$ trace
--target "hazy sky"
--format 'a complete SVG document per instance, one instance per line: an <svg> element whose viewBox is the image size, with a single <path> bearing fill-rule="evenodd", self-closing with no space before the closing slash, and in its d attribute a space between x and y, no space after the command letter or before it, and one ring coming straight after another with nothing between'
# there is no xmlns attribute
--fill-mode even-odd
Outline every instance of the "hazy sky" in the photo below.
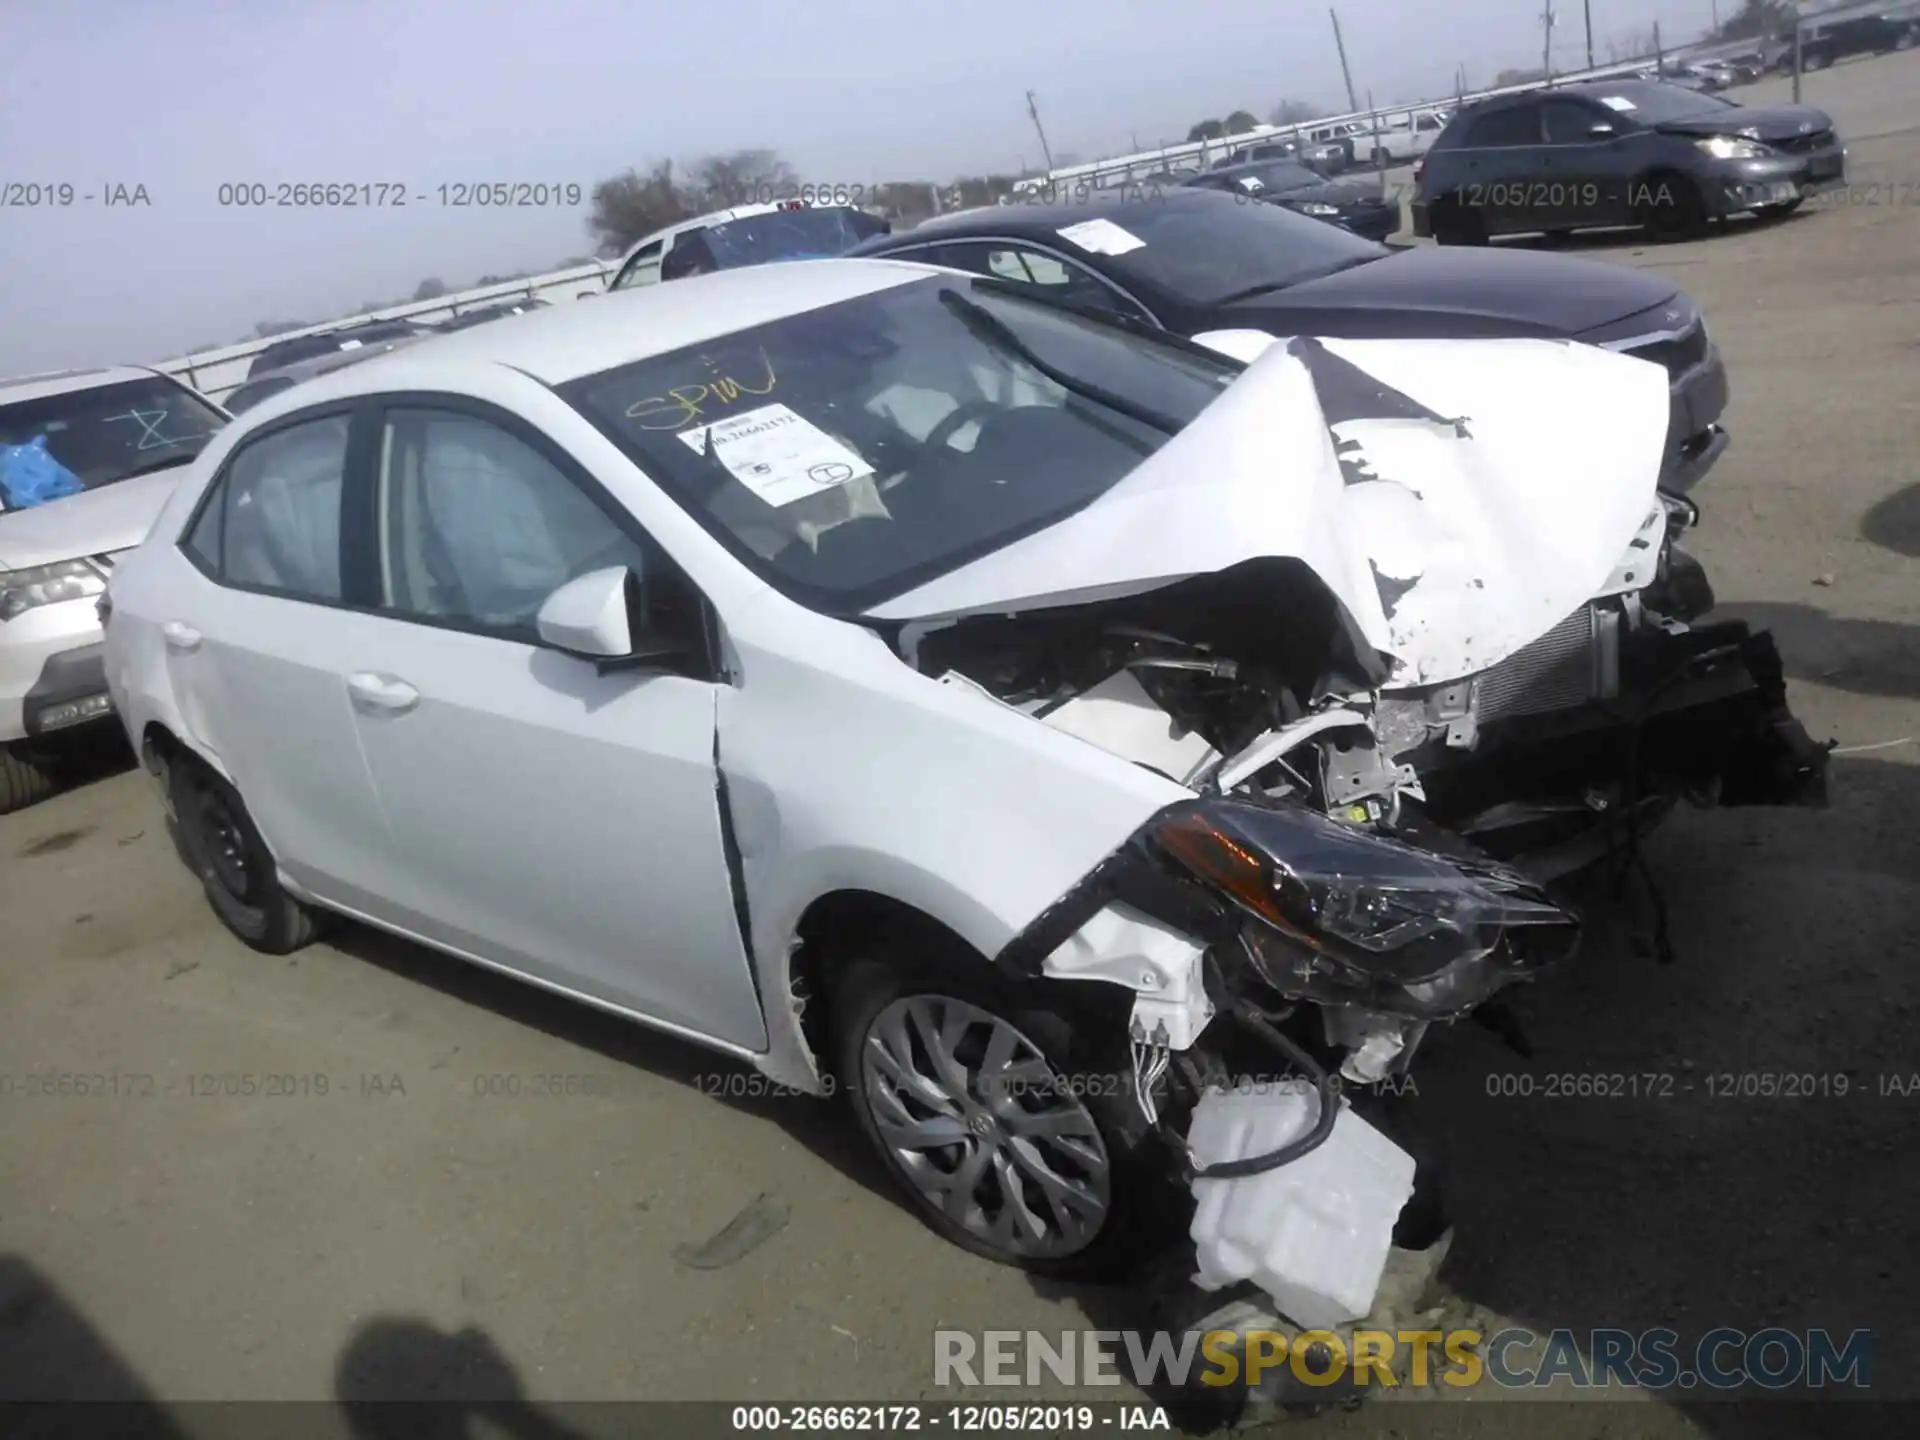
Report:
<svg viewBox="0 0 1920 1440"><path fill-rule="evenodd" d="M437 276L456 289L486 274L548 267L592 249L585 207L501 210L441 208L436 186L493 180L577 183L582 191L631 165L749 146L777 147L810 183L851 184L1018 168L1039 158L1023 95L1035 89L1053 150L1091 157L1183 137L1191 122L1242 106L1262 115L1285 96L1338 106L1345 96L1325 5L1288 0L979 0L967 5L914 6L899 0L701 0L678 7L647 0L0 0L0 184L72 184L79 199L69 209L0 205L0 375L90 363L156 361L244 336L262 319L328 320ZM1339 7L1356 86L1382 102L1449 93L1456 60L1482 85L1502 67L1539 63L1541 30L1537 0L1341 0ZM236 209L217 203L222 182L398 183L428 202L368 211ZM1716 0L1592 0L1596 43L1646 30L1657 16L1674 37L1697 34ZM1555 64L1573 66L1584 56L1581 6L1559 0ZM115 185L144 186L150 205L108 208L101 198Z"/></svg>

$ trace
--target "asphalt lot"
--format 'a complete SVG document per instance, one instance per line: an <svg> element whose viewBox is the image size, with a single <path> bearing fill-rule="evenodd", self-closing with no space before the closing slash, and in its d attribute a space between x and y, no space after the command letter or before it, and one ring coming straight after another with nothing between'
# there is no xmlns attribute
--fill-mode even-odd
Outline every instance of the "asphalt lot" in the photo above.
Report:
<svg viewBox="0 0 1920 1440"><path fill-rule="evenodd" d="M900 1400L933 1395L932 1331L1125 1325L1127 1296L1041 1287L938 1241L893 1201L836 1108L800 1098L742 1098L744 1071L365 929L283 961L255 956L220 929L165 839L150 781L109 764L107 774L0 824L0 1072L116 1072L141 1095L0 1097L0 1396L109 1395L165 1401L524 1395L537 1409L573 1399ZM1920 211L1920 56L1848 64L1806 79L1806 100L1832 110L1851 142L1855 192L1778 224L1739 224L1698 243L1580 242L1595 259L1668 271L1702 301L1732 370L1731 449L1697 494L1706 512L1696 541L1727 608L1775 624L1808 728L1838 741L1831 811L1683 814L1650 844L1680 959L1666 968L1636 953L1626 922L1603 927L1579 966L1533 987L1518 1002L1535 1054L1521 1060L1476 1026L1438 1037L1416 1071L1422 1101L1452 1149L1459 1234L1442 1282L1445 1313L1567 1327L1873 1329L1876 1394L1920 1396L1903 1360L1920 1338L1913 1312L1920 1062ZM1402 1434L1701 1435L1822 1433L1893 1421L1859 1410L1735 1409L1679 1395L1608 1407L1464 1404L1475 1429L1434 1408L1392 1422ZM762 1195L786 1208L785 1227L733 1264L702 1271L677 1259ZM1672 1075L1664 1097L1547 1098L1545 1076ZM1824 1076L1813 1095L1719 1098L1708 1076ZM1296 1422L1302 1436L1377 1433L1377 1414ZM228 1094L224 1076L293 1076L291 1095ZM603 1094L530 1095L541 1076L593 1076ZM1531 1099L1488 1095L1514 1073L1536 1077ZM1785 98L1782 81L1741 98Z"/></svg>

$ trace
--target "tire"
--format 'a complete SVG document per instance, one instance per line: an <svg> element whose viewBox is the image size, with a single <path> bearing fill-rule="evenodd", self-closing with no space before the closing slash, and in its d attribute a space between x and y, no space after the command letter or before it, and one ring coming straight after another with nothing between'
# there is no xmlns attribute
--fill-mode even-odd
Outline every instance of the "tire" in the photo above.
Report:
<svg viewBox="0 0 1920 1440"><path fill-rule="evenodd" d="M1894 52L1902 52L1913 48L1920 43L1920 28L1910 28L1901 32L1894 41L1892 48Z"/></svg>
<svg viewBox="0 0 1920 1440"><path fill-rule="evenodd" d="M1652 175L1635 183L1634 191L1642 191L1652 197L1636 205L1636 218L1647 234L1657 241L1670 242L1697 238L1707 231L1707 215L1705 206L1697 186L1685 177L1671 172Z"/></svg>
<svg viewBox="0 0 1920 1440"><path fill-rule="evenodd" d="M283 955L300 949L316 937L321 926L315 913L287 893L278 880L276 863L236 790L213 770L190 757L174 756L166 764L165 782L169 804L168 828L183 862L200 879L214 913L237 938L261 953Z"/></svg>
<svg viewBox="0 0 1920 1440"><path fill-rule="evenodd" d="M1484 219L1478 212L1454 200L1434 205L1432 221L1433 236L1437 244L1445 246L1485 246L1488 242L1488 234Z"/></svg>
<svg viewBox="0 0 1920 1440"><path fill-rule="evenodd" d="M896 931L871 942L841 970L831 993L831 1049L836 1077L859 1126L908 1205L932 1230L976 1255L1062 1279L1117 1281L1135 1270L1170 1238L1184 1235L1191 1204L1166 1147L1132 1103L1126 1023L1131 994L1112 987L1081 985L1074 1018L1037 983L1017 988L988 969L980 957L945 938ZM1042 1170L1069 1181L1078 1201L1046 1207L1039 1181ZM997 1072L1015 1088L985 1084L990 1056L1001 1046L1013 1062ZM921 1129L920 1144L895 1145L882 1126ZM1113 1016L1082 1012L1110 998L1086 992L1112 989ZM966 1083L955 1085L936 1051L957 1062ZM976 1181L963 1195L951 1181L970 1166ZM1022 1122L1043 1113L1054 1127L1044 1134ZM1037 1217L1041 1226L1022 1235L1020 1222ZM947 1133L953 1141L926 1143L927 1135Z"/></svg>
<svg viewBox="0 0 1920 1440"><path fill-rule="evenodd" d="M52 794L55 787L52 773L41 760L12 745L0 745L0 814L9 814L40 802Z"/></svg>
<svg viewBox="0 0 1920 1440"><path fill-rule="evenodd" d="M1827 68L1830 63L1829 57L1823 52L1815 52L1803 53L1801 64L1803 73L1818 71Z"/></svg>

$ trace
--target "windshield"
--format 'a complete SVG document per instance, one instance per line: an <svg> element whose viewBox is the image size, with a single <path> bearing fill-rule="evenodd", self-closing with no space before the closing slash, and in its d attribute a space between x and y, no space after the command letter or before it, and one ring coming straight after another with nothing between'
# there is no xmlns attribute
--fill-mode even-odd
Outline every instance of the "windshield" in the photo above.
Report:
<svg viewBox="0 0 1920 1440"><path fill-rule="evenodd" d="M1295 160L1278 160L1252 166L1234 172L1230 178L1239 188L1250 191L1283 191L1325 184L1325 177Z"/></svg>
<svg viewBox="0 0 1920 1440"><path fill-rule="evenodd" d="M1630 82L1606 87L1595 94L1600 103L1643 124L1656 124L1693 117L1727 108L1736 108L1734 103L1717 96L1679 86L1648 82Z"/></svg>
<svg viewBox="0 0 1920 1440"><path fill-rule="evenodd" d="M180 384L157 376L55 394L0 406L0 503L9 510L54 500L82 489L98 489L146 471L192 460L227 417Z"/></svg>
<svg viewBox="0 0 1920 1440"><path fill-rule="evenodd" d="M856 612L1054 522L1103 494L1202 410L1237 375L1239 367L1008 294L993 281L927 278L800 314L563 386L560 392L750 568L802 602L833 613Z"/></svg>
<svg viewBox="0 0 1920 1440"><path fill-rule="evenodd" d="M784 260L835 257L863 240L886 231L885 223L850 207L809 207L756 215L708 227L700 235L718 268L729 269Z"/></svg>
<svg viewBox="0 0 1920 1440"><path fill-rule="evenodd" d="M1104 264L1123 285L1131 278L1163 289L1187 304L1208 305L1259 291L1281 289L1304 280L1390 255L1391 250L1343 229L1272 205L1253 203L1208 191L1195 191L1194 200L1216 203L1146 204L1115 216L1113 221L1142 244L1108 256Z"/></svg>

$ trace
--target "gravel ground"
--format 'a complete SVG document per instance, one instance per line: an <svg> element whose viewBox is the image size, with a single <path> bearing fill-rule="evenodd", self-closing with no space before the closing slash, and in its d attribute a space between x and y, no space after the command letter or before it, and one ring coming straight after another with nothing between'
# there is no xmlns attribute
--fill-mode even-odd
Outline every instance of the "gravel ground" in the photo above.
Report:
<svg viewBox="0 0 1920 1440"><path fill-rule="evenodd" d="M0 824L0 1068L153 1076L152 1096L0 1098L0 1393L194 1401L522 1394L554 1426L561 1401L643 1398L902 1400L931 1395L934 1328L1059 1330L1128 1321L1126 1296L1042 1287L936 1241L891 1199L834 1109L806 1100L727 1095L744 1077L725 1063L364 929L281 962L254 956L220 930L166 843L148 781L107 760L102 776ZM1683 814L1650 845L1680 959L1669 969L1635 953L1628 920L1604 927L1582 962L1520 997L1531 1060L1474 1026L1440 1036L1418 1070L1419 1097L1452 1148L1459 1238L1442 1279L1446 1316L1551 1327L1872 1329L1875 1396L1912 1397L1900 1358L1914 1341L1912 1195L1920 1191L1920 1046L1913 1041L1920 943L1920 267L1920 58L1899 55L1808 77L1805 98L1834 112L1853 143L1853 197L1681 246L1578 242L1595 259L1668 271L1704 303L1733 373L1732 449L1703 487L1699 544L1727 608L1776 627L1808 728L1839 741L1831 812ZM1868 1406L1737 1408L1678 1391L1626 1404L1498 1404L1510 1395L1293 1421L1289 1434L1730 1436L1910 1429ZM735 1264L702 1271L675 1258L762 1196L786 1224ZM599 1094L530 1098L478 1092L539 1076L592 1076ZM289 1095L199 1094L193 1076L293 1076ZM1648 1077L1607 1098L1547 1094L1566 1075ZM219 1429L209 1412L174 1408L186 1428ZM1764 1084L1813 1094L1721 1095Z"/></svg>

